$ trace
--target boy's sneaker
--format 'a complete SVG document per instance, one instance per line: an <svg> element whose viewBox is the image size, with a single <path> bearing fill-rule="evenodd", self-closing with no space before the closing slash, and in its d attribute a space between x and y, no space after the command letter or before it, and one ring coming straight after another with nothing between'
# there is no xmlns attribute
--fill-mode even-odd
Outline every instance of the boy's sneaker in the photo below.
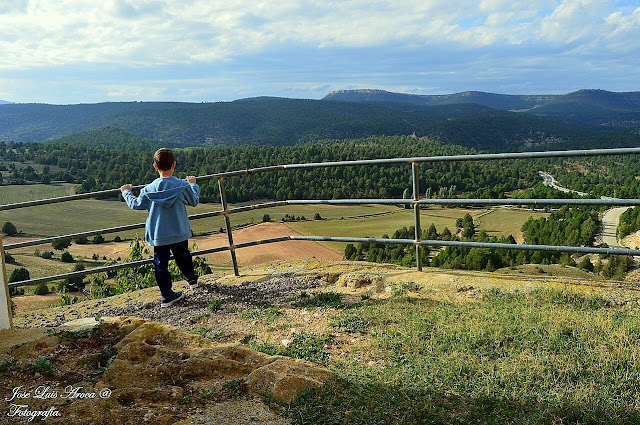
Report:
<svg viewBox="0 0 640 425"><path fill-rule="evenodd" d="M168 307L172 305L178 301L184 298L184 294L180 291L176 292L174 292L170 298L166 299L162 298L161 301L161 307Z"/></svg>
<svg viewBox="0 0 640 425"><path fill-rule="evenodd" d="M198 281L196 280L197 281L188 282L189 287L192 291L193 290L199 287Z"/></svg>

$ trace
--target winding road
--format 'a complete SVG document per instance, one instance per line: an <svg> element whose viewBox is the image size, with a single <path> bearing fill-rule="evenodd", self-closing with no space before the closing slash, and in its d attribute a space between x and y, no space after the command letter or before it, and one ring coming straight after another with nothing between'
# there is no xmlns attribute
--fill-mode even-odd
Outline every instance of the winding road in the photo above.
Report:
<svg viewBox="0 0 640 425"><path fill-rule="evenodd" d="M602 221L602 231L601 236L602 242L607 244L610 247L615 248L624 247L619 243L617 230L618 228L620 216L630 207L617 207L608 210L603 214Z"/></svg>
<svg viewBox="0 0 640 425"><path fill-rule="evenodd" d="M613 248L619 248L624 247L619 243L617 230L618 228L620 217L629 207L615 207L604 212L602 219L602 227L600 235L602 242ZM575 193L581 196L586 196L589 194L573 190L560 186L553 176L547 172L539 171L539 175L543 178L543 184L566 193ZM600 197L604 199L612 199L614 198Z"/></svg>

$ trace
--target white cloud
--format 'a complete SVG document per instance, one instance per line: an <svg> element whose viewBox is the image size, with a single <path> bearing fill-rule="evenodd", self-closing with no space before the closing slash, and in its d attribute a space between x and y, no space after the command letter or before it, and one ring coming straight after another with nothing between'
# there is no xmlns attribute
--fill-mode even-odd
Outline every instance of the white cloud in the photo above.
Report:
<svg viewBox="0 0 640 425"><path fill-rule="evenodd" d="M251 72L265 79L262 86L276 91L288 90L297 93L318 91L318 87L342 88L340 84L377 86L376 80L390 88L402 88L414 92L440 86L427 78L416 79L420 72L437 65L442 69L428 78L462 78L461 66L471 70L488 82L493 69L499 69L500 73L529 75L529 66L572 66L587 66L601 73L614 59L617 63L628 62L626 72L635 66L640 36L640 10L619 7L611 0L458 0L345 0L337 3L320 0L144 0L0 0L0 93L11 93L9 74L41 71L41 78L46 79L49 69L113 69L123 75L80 76L87 85L108 98L157 98L174 94L183 98L197 97L197 93L214 93L203 79L168 74L150 78L148 83L123 81L133 74L178 66L191 67L200 66L204 80L216 72L226 72L216 82L236 92L245 92ZM394 78L415 78L412 82L390 81ZM336 75L352 75L338 80ZM319 77L312 72L328 74Z"/></svg>

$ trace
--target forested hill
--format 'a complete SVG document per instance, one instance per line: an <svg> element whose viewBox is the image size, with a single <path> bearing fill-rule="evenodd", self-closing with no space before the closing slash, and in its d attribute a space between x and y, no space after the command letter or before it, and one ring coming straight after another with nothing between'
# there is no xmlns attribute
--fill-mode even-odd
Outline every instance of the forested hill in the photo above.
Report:
<svg viewBox="0 0 640 425"><path fill-rule="evenodd" d="M327 139L347 139L380 135L411 135L484 150L560 149L568 147L640 146L640 134L633 125L618 125L617 116L624 116L626 124L635 122L637 99L629 93L621 110L612 109L618 102L616 94L607 100L598 95L599 103L594 103L591 93L576 93L564 103L552 102L532 110L541 110L545 114L535 115L496 109L473 103L456 103L432 106L415 103L399 103L387 99L383 102L348 102L260 97L229 102L204 103L136 102L69 105L21 104L0 104L0 141L58 141L110 148L144 149L159 145L176 147L248 144L282 146ZM589 116L591 123L574 122L572 116ZM484 94L500 100L500 95ZM581 106L588 101L591 109ZM466 101L475 100L471 95Z"/></svg>
<svg viewBox="0 0 640 425"><path fill-rule="evenodd" d="M390 103L427 106L471 104L507 111L517 111L542 118L569 123L595 124L602 126L616 126L636 129L640 128L640 92L611 92L603 90L585 89L563 95L509 95L472 91L443 95L419 95L387 92L383 90L368 89L335 91L327 95L324 100L352 102L386 104Z"/></svg>
<svg viewBox="0 0 640 425"><path fill-rule="evenodd" d="M416 104L430 106L458 104L476 104L502 110L519 110L528 109L550 103L562 96L556 95L510 95L471 91L452 94L438 95L421 95L397 93L374 89L357 89L355 90L342 90L329 93L323 100L358 102L390 102Z"/></svg>
<svg viewBox="0 0 640 425"><path fill-rule="evenodd" d="M289 145L314 140L330 138L344 139L379 134L397 135L423 131L433 119L423 114L416 114L390 109L383 106L354 104L313 100L274 98L254 98L228 102L206 103L163 103L159 102L107 103L84 105L48 105L34 104L0 105L0 140L11 141L44 141L107 126L124 130L138 137L157 140L167 144L188 146L212 144L256 144Z"/></svg>

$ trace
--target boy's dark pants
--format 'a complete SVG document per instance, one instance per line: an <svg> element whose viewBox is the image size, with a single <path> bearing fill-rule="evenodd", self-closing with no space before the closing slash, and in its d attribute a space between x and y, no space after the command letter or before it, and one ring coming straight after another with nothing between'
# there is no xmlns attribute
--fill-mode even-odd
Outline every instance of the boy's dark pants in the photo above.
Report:
<svg viewBox="0 0 640 425"><path fill-rule="evenodd" d="M197 282L198 277L194 270L192 259L188 246L188 240L168 245L154 246L154 266L156 280L162 296L164 299L168 299L173 293L171 276L168 269L169 258L172 252L177 265L189 283L193 283Z"/></svg>

